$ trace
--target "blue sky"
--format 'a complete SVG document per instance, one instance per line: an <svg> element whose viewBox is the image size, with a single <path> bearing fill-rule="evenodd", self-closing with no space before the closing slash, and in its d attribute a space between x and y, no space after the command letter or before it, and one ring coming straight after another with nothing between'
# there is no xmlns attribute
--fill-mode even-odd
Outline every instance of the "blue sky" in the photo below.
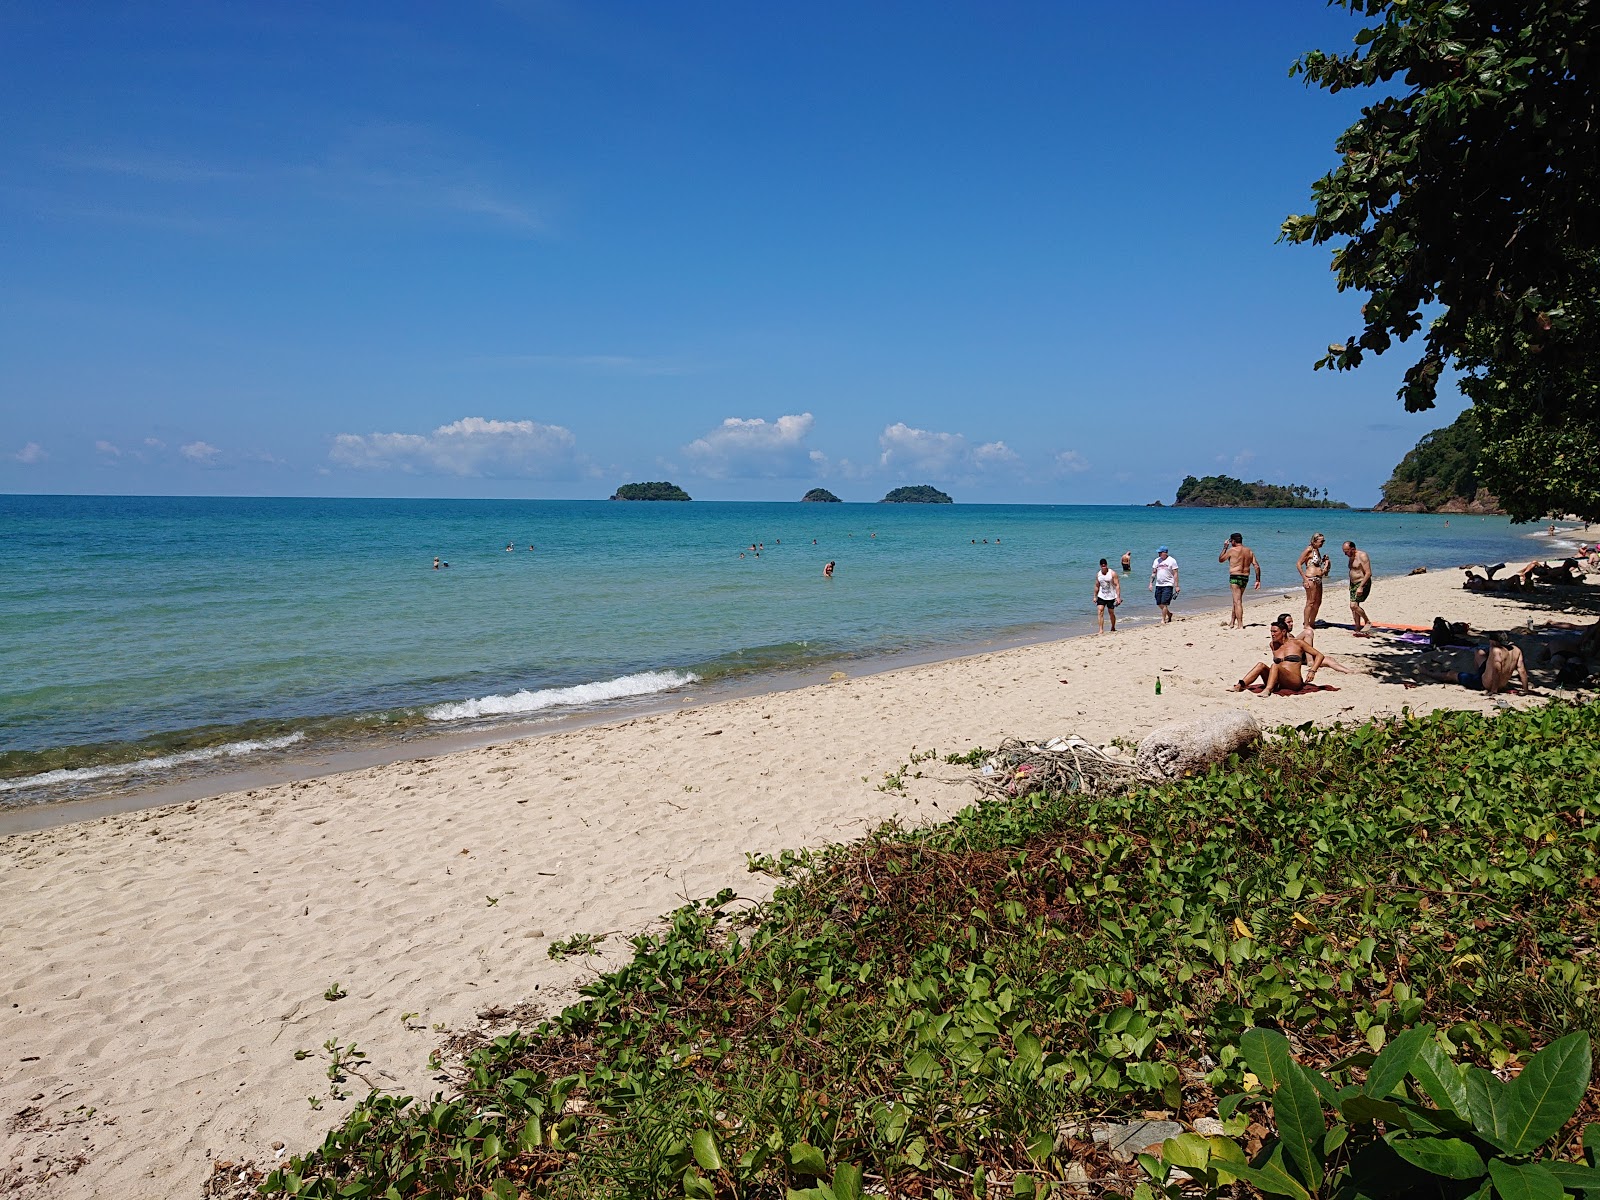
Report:
<svg viewBox="0 0 1600 1200"><path fill-rule="evenodd" d="M1220 472L1316 486L1365 505L1405 450L1463 405L1408 416L1395 398L1399 354L1338 377L1310 369L1319 352L1354 329L1358 298L1334 292L1326 250L1274 245L1282 217L1301 210L1362 97L1309 92L1286 68L1306 48L1347 48L1356 23L1313 0L1229 4L623 4L596 2L36 5L0 2L0 468L0 492L597 497L628 480L670 478L704 499L792 499L818 483L849 499L876 499L896 484L932 482L971 502L1168 503L1183 475Z"/></svg>

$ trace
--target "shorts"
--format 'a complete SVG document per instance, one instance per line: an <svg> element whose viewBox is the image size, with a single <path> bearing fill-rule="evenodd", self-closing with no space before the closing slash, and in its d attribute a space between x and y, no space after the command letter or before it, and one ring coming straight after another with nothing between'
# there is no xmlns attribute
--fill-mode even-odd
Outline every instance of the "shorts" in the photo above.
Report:
<svg viewBox="0 0 1600 1200"><path fill-rule="evenodd" d="M1473 690L1483 690L1483 681L1482 672L1474 672L1462 671L1457 674L1458 683L1463 687Z"/></svg>
<svg viewBox="0 0 1600 1200"><path fill-rule="evenodd" d="M1244 589L1248 583L1249 578L1248 574L1242 575L1236 575L1230 574L1229 579L1230 585L1237 588Z"/></svg>
<svg viewBox="0 0 1600 1200"><path fill-rule="evenodd" d="M1158 606L1168 606L1172 603L1174 596L1174 586L1170 585L1156 586L1154 590L1155 602Z"/></svg>
<svg viewBox="0 0 1600 1200"><path fill-rule="evenodd" d="M1372 583L1370 578L1359 585L1350 584L1349 593L1351 603L1360 604L1364 602L1370 594Z"/></svg>
<svg viewBox="0 0 1600 1200"><path fill-rule="evenodd" d="M1096 601L1097 605L1113 609L1117 606L1118 601L1114 598L1110 598L1096 597Z"/></svg>

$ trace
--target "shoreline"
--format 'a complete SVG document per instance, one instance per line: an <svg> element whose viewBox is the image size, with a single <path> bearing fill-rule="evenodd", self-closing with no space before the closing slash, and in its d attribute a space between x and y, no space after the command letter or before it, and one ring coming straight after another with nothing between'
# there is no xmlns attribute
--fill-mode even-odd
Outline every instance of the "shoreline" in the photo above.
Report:
<svg viewBox="0 0 1600 1200"><path fill-rule="evenodd" d="M1302 602L1280 587L1247 597L1247 630L1230 632L1215 609L1108 633L1033 644L696 706L57 826L0 840L0 928L13 1065L0 1084L0 1099L18 1118L0 1136L0 1164L61 1173L16 1196L172 1195L198 1188L215 1160L275 1162L274 1141L296 1151L317 1143L348 1107L330 1098L318 1046L332 1038L366 1051L373 1083L423 1097L440 1087L426 1056L448 1032L506 1026L480 1014L553 1012L581 981L631 955L628 939L689 898L731 887L751 901L770 895L771 880L746 872L746 855L853 839L886 820L935 821L976 799L966 771L934 760L907 768L912 751L962 752L1009 737L1139 737L1162 722L1242 707L1270 725L1345 722L1433 707L1492 713L1499 705L1540 705L1548 696L1492 698L1454 685L1411 682L1427 651L1391 637L1357 638L1337 627L1317 631L1316 644L1357 673L1318 676L1329 689L1287 698L1229 693L1225 688L1266 651L1265 620ZM1424 625L1436 615L1501 629L1570 608L1600 610L1595 586L1525 597L1465 593L1456 571L1379 578L1366 608L1378 621ZM608 936L596 958L549 959L550 944L578 932ZM1346 617L1342 588L1323 605L1326 619Z"/></svg>

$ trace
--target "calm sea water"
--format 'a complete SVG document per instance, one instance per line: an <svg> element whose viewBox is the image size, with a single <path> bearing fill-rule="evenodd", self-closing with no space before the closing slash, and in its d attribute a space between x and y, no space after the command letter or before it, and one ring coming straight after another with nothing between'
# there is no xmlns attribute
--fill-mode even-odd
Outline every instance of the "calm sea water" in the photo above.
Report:
<svg viewBox="0 0 1600 1200"><path fill-rule="evenodd" d="M345 740L551 718L598 706L624 708L669 689L705 689L731 677L911 651L939 653L998 639L1069 633L1092 621L1091 578L1099 558L1135 557L1124 620L1151 616L1145 585L1156 546L1168 543L1183 568L1179 611L1217 605L1227 590L1216 555L1224 535L1238 528L1265 562L1267 587L1295 586L1294 561L1314 528L1368 548L1378 573L1530 556L1527 529L1496 519L1327 512L1027 506L63 497L0 497L7 563L0 581L0 805L38 802Z"/></svg>

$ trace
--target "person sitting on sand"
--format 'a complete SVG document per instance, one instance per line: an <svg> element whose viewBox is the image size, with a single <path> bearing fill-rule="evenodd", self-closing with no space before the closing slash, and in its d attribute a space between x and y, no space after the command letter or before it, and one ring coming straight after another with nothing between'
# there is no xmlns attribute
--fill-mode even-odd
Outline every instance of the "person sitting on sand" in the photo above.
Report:
<svg viewBox="0 0 1600 1200"><path fill-rule="evenodd" d="M1288 612L1279 614L1276 623L1281 625L1290 638L1304 645L1312 645L1311 640L1303 633L1297 636L1294 631L1294 617ZM1353 673L1351 669L1338 663L1329 656L1323 655L1321 665L1336 672L1348 674Z"/></svg>
<svg viewBox="0 0 1600 1200"><path fill-rule="evenodd" d="M1278 691L1296 691L1312 682L1317 671L1325 662L1324 656L1314 647L1291 637L1288 628L1278 619L1271 624L1269 636L1272 660L1271 664L1259 662L1231 688L1235 692L1245 692L1257 679L1264 679L1264 696Z"/></svg>
<svg viewBox="0 0 1600 1200"><path fill-rule="evenodd" d="M1510 644L1503 634L1491 631L1488 635L1489 644L1476 650L1472 669L1460 671L1433 669L1425 672L1429 678L1443 682L1453 682L1472 690L1481 690L1492 696L1512 686L1514 676L1520 678L1521 690L1526 695L1532 690L1524 655L1520 647Z"/></svg>

